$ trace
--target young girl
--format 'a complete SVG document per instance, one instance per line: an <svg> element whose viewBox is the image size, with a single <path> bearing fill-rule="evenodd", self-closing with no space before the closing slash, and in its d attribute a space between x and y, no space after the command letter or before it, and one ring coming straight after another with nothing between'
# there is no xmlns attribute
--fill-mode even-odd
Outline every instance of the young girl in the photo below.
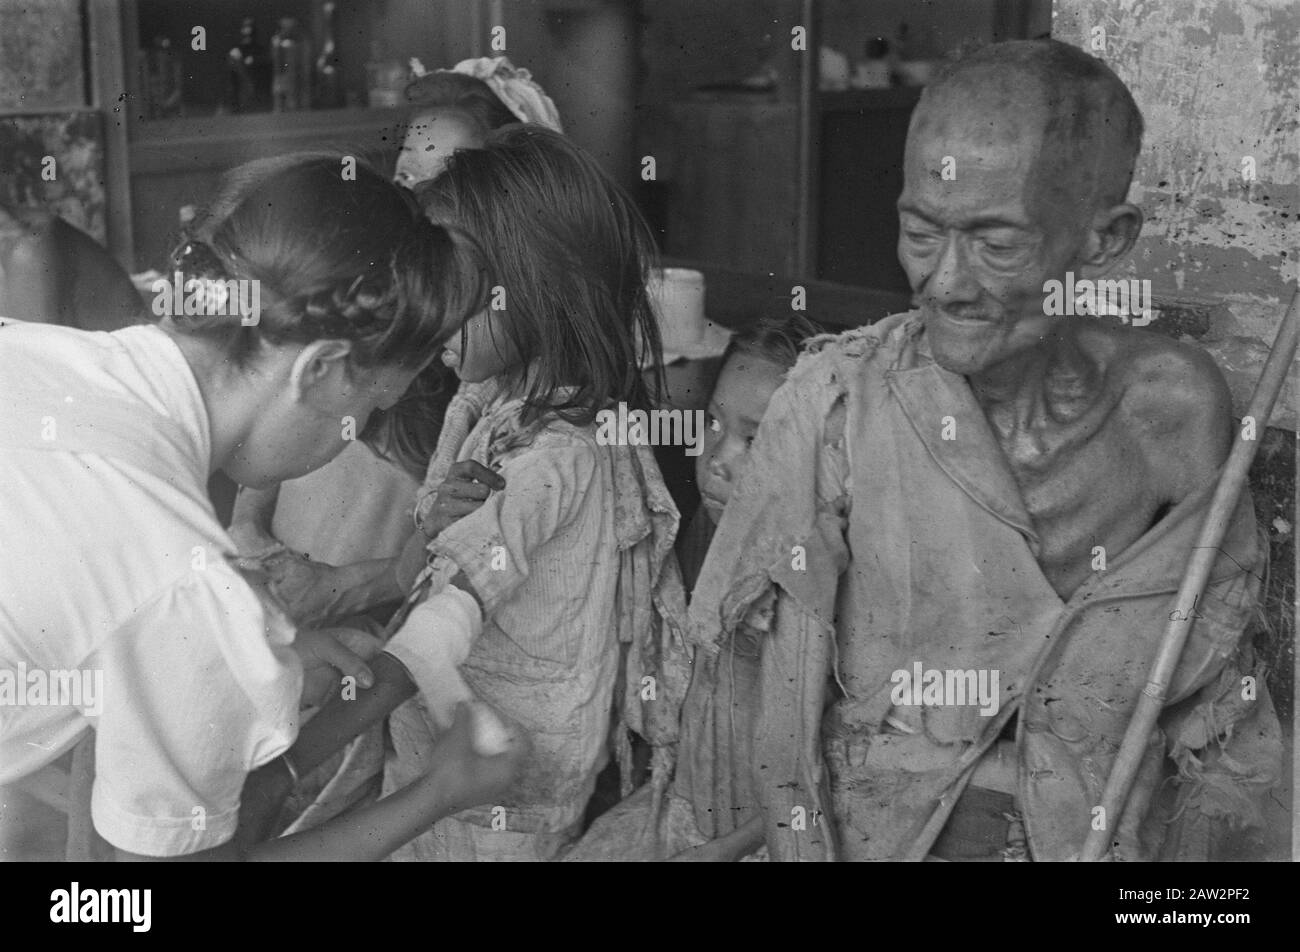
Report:
<svg viewBox="0 0 1300 952"><path fill-rule="evenodd" d="M81 690L57 698L7 699L0 721L0 785L33 781L94 730L93 826L120 856L241 858L233 842L246 774L269 762L286 778L290 771L277 757L295 738L300 703L320 700L303 682L329 688L339 679L320 663L326 657L366 684L371 674L326 634L299 631L236 570L234 544L218 523L204 484L219 469L242 485L264 486L305 474L337 454L377 409L392 406L445 338L483 298L469 243L426 221L409 195L365 167L345 181L338 156L286 156L238 168L174 257L187 307L160 322L107 333L0 321L0 535L0 670L70 675ZM389 800L318 831L251 850L259 858L380 858L438 816L492 794L511 773L511 757L481 758L471 752L465 723L433 758L429 773ZM0 791L0 833L24 826L5 814L13 800Z"/></svg>
<svg viewBox="0 0 1300 952"><path fill-rule="evenodd" d="M649 399L639 371L639 341L658 349L658 333L643 287L652 240L632 202L585 153L554 132L516 125L490 134L482 150L458 153L421 194L432 219L464 227L486 247L495 305L469 320L441 357L466 382L494 381L497 391L456 455L484 473L485 502L468 516L430 529L436 534L403 575L420 574L430 592L374 664L379 683L350 703L334 701L311 724L292 756L304 764L420 689L422 695L393 712L389 725L394 750L385 769L386 791L421 773L434 740L445 729L444 688L459 668L471 691L531 741L533 751L518 782L496 804L447 819L394 858L432 860L542 860L555 858L576 835L597 774L605 763L621 641L638 662L681 647L677 623L684 603L671 547L678 517L647 446L603 445L596 440L596 415L621 403L645 409ZM685 687L665 677L650 694L667 706ZM503 488L487 490L493 473L505 478Z"/></svg>
<svg viewBox="0 0 1300 952"><path fill-rule="evenodd" d="M231 532L244 556L258 559L269 574L274 591L286 601L299 623L359 624L357 615L368 614L370 630L377 631L406 592L396 581L396 558L408 543L423 544L411 521L415 497L444 425L449 428L449 457L440 457L438 471L455 478L464 468L450 469L457 448L480 413L490 386L463 386L457 392L454 372L438 361L421 372L398 407L386 414L374 435L382 456L367 445L352 445L322 469L268 490L242 490L237 500ZM525 69L515 69L505 57L463 60L450 70L427 72L413 59L414 78L405 91L410 113L396 168L396 182L410 189L439 174L452 152L480 147L491 130L524 120L561 130L554 104ZM291 830L306 829L378 794L383 741L377 730L327 762L300 785L282 817ZM472 511L480 503L471 484L464 499L444 493L438 516L446 520Z"/></svg>
<svg viewBox="0 0 1300 952"><path fill-rule="evenodd" d="M414 495L434 448L455 387L453 372L437 362L418 377L400 406L389 412L375 435L381 456L364 445L352 445L320 470L269 489L240 491L230 530L245 557L260 559L269 574L274 588L301 623L329 623L377 609L405 595L395 587L392 561L411 537ZM453 151L480 147L491 130L523 120L561 130L554 104L525 69L515 69L505 57L464 60L451 70L425 71L418 61L412 61L414 78L405 91L411 114L396 166L395 181L409 189L437 175ZM462 417L474 415L473 393L463 393L450 409L453 428L466 425Z"/></svg>
<svg viewBox="0 0 1300 952"><path fill-rule="evenodd" d="M674 781L661 817L648 789L639 791L600 818L567 859L577 861L646 859L735 860L762 846L762 830L749 778L753 767L750 739L755 716L761 633L745 628L714 658L697 653L681 714L681 733ZM696 459L696 479L702 504L675 544L686 589L693 587L718 522L749 456L749 449L773 394L797 359L803 341L818 332L812 324L795 313L779 321L767 317L735 336L725 351L709 403L703 451Z"/></svg>

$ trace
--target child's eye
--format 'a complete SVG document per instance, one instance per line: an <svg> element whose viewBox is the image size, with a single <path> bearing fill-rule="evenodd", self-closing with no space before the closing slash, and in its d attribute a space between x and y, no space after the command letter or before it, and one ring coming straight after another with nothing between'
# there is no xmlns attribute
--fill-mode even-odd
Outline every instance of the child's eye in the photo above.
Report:
<svg viewBox="0 0 1300 952"><path fill-rule="evenodd" d="M756 435L751 435L745 438L745 445L747 450L751 448L755 440Z"/></svg>
<svg viewBox="0 0 1300 952"><path fill-rule="evenodd" d="M706 414L706 425L709 431L716 434L721 432L722 428L721 423L718 418L711 414Z"/></svg>

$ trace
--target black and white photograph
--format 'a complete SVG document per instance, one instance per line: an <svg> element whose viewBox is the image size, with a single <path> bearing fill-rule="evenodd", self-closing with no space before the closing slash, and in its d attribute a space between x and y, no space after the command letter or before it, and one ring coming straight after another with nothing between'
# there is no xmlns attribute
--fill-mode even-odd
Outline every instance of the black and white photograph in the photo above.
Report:
<svg viewBox="0 0 1300 952"><path fill-rule="evenodd" d="M1216 863L1217 873L1133 874L1095 902L1098 922L1241 928L1253 910L1232 869L1295 860L1297 341L1300 337L1300 2L1289 0L0 0L0 858L60 882L36 920L151 930L147 891L102 891L86 865L127 861ZM979 876L991 898L1015 880Z"/></svg>

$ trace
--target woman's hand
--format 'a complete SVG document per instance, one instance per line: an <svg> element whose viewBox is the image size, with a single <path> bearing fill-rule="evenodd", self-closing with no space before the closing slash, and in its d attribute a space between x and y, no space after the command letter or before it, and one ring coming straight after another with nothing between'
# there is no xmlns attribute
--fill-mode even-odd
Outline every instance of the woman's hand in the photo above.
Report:
<svg viewBox="0 0 1300 952"><path fill-rule="evenodd" d="M269 577L269 588L282 601L295 623L308 626L321 625L365 610L353 605L353 591L368 582L371 572L359 569L366 563L340 567L310 560L288 549L264 560L262 564Z"/></svg>
<svg viewBox="0 0 1300 952"><path fill-rule="evenodd" d="M485 466L472 460L465 460L456 463L449 468L447 476L436 491L435 500L423 518L422 528L427 538L432 539L461 518L478 509L492 492L504 489L506 484L504 478Z"/></svg>
<svg viewBox="0 0 1300 952"><path fill-rule="evenodd" d="M492 755L479 754L476 739L480 727L471 703L463 702L457 706L452 726L440 734L429 755L430 767L425 780L435 786L440 807L448 814L490 802L497 796L505 792L517 777L531 749L526 736L519 730L512 731L510 744L503 752Z"/></svg>
<svg viewBox="0 0 1300 952"><path fill-rule="evenodd" d="M328 694L336 687L343 676L354 676L361 688L370 688L374 682L374 676L366 662L382 650L382 642L377 638L359 630L344 628L300 629L295 638L294 647L302 662L304 670L303 707L312 707L322 703Z"/></svg>

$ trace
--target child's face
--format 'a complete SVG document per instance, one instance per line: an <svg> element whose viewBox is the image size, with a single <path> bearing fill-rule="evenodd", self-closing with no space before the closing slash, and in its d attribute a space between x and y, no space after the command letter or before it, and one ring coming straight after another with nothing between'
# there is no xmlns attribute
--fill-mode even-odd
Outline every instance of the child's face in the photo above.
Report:
<svg viewBox="0 0 1300 952"><path fill-rule="evenodd" d="M458 330L447 342L441 356L442 362L454 370L462 381L476 383L516 370L522 362L519 353L505 330L506 314L500 310L485 309L466 321L462 330Z"/></svg>
<svg viewBox="0 0 1300 952"><path fill-rule="evenodd" d="M718 521L742 468L746 464L753 439L773 394L781 385L786 368L774 362L744 354L734 354L724 363L710 401L703 450L696 462L696 476L703 508L714 523Z"/></svg>
<svg viewBox="0 0 1300 952"><path fill-rule="evenodd" d="M411 188L440 174L452 153L457 150L479 148L483 145L483 134L477 123L464 113L457 110L438 108L416 114L411 120L398 157L394 179L398 185Z"/></svg>

